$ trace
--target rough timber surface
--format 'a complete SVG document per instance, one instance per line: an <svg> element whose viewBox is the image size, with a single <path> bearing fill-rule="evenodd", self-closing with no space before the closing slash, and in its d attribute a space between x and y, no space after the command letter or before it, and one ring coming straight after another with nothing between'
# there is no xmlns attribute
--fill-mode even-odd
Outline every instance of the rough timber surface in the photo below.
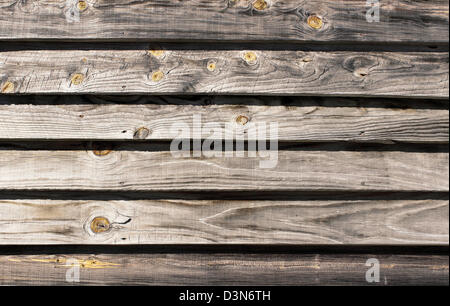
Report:
<svg viewBox="0 0 450 306"><path fill-rule="evenodd" d="M212 285L243 285L260 286L289 285L293 286L306 285L435 285L448 286L449 276L448 255L408 255L350 254L202 254L77 254L0 256L0 285L73 285L66 281L66 274L71 265L80 266L80 285L195 285L199 286ZM376 257L380 263L380 283L367 283L365 276L368 268L365 264L368 259Z"/></svg>
<svg viewBox="0 0 450 306"><path fill-rule="evenodd" d="M249 244L334 245L338 244L355 245L448 245L449 233L448 210L448 199L436 199L390 200L313 200L293 201L231 200L70 200L0 200L0 245L17 245L40 244L45 245L124 244L128 245L155 244ZM106 231L99 232L96 227L91 226L96 218L107 218Z"/></svg>
<svg viewBox="0 0 450 306"><path fill-rule="evenodd" d="M299 0L190 0L186 1L170 0L148 0L142 1L120 0L86 0L80 10L77 0L58 1L54 0L36 1L0 0L0 40L99 40L130 41L134 40L165 41L259 41L322 42L347 43L362 42L424 44L435 43L448 44L448 0L421 1L417 0L390 0L380 1L380 22L367 22L366 13L370 8L365 1L344 0L340 1L324 0L303 1ZM311 22L310 16L316 16Z"/></svg>
<svg viewBox="0 0 450 306"><path fill-rule="evenodd" d="M448 52L361 52L341 51L319 52L263 50L84 50L22 50L16 51L0 52L0 79L3 94L153 94L168 95L181 94L272 95L296 95L384 97L449 98L449 77Z"/></svg>
<svg viewBox="0 0 450 306"><path fill-rule="evenodd" d="M62 150L38 150L22 148L18 149L4 147L0 151L0 190L58 190L175 191L340 191L448 191L448 179L449 157L448 152L352 151L281 150L263 151L201 151L187 152L153 151L143 148L136 151L126 147L98 147L94 144L92 149L74 150L69 148ZM210 153L221 154L210 158ZM182 152L190 156L180 156Z"/></svg>
<svg viewBox="0 0 450 306"><path fill-rule="evenodd" d="M309 142L363 142L386 143L402 142L419 143L448 143L449 133L449 109L444 109L448 104L434 104L430 101L410 100L401 103L395 100L383 99L327 98L307 97L226 97L222 96L185 98L181 97L124 97L120 99L109 97L67 96L60 97L38 96L1 96L0 101L0 139L5 141L74 140L110 140L114 141L145 140L169 140L178 136L170 131L174 125L186 124L193 132L196 119L201 127L200 137L204 139L210 136L207 127L214 124L225 138L236 139L236 131L240 125L235 121L242 115L249 120L249 125L259 126L263 124L269 126L271 122L278 122L278 141ZM143 129L147 133L138 135ZM266 134L265 139L274 135ZM419 106L419 108L404 107Z"/></svg>

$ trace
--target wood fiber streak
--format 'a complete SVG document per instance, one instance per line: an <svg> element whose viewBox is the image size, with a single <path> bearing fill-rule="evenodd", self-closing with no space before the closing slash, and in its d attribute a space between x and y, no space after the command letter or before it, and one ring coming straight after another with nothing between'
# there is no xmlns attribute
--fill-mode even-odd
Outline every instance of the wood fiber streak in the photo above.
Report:
<svg viewBox="0 0 450 306"><path fill-rule="evenodd" d="M0 52L0 80L4 93L11 94L166 94L203 94L288 95L412 97L419 98L448 98L449 81L448 53L351 52L259 51L231 50L221 51L165 50L162 54L157 51L141 50L76 50L70 51L43 50L39 51L18 51Z"/></svg>
<svg viewBox="0 0 450 306"><path fill-rule="evenodd" d="M61 200L0 200L0 245L55 244L133 244L285 244L306 245L317 244L334 245L338 244L359 245L448 245L449 231L448 213L449 209L448 200L368 200L292 201L232 201L218 200L212 201L174 200L99 201ZM92 231L92 220L104 219L111 225L107 231L99 232Z"/></svg>
<svg viewBox="0 0 450 306"><path fill-rule="evenodd" d="M380 2L380 22L367 22L366 13L370 8L365 1L344 0L340 1L322 0L303 1L299 0L272 0L266 2L267 8L255 6L253 0L191 0L187 1L169 0L150 0L142 1L120 0L86 0L87 8L81 11L77 7L77 0L58 1L54 0L36 1L0 0L0 40L95 40L128 41L144 40L151 41L271 41L348 43L349 42L376 42L381 43L392 42L426 44L434 43L443 44L448 43L448 0L421 1L417 0L386 0ZM311 26L307 19L312 16L317 16L321 20Z"/></svg>

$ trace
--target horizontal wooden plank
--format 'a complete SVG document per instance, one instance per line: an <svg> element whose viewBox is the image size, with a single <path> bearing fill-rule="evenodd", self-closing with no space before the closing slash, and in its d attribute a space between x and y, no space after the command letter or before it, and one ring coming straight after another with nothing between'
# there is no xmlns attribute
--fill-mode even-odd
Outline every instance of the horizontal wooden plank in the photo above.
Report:
<svg viewBox="0 0 450 306"><path fill-rule="evenodd" d="M273 191L277 190L288 191L346 191L448 191L449 181L448 177L449 155L445 152L440 153L388 151L325 151L303 150L278 151L274 149L265 151L229 151L223 152L206 151L184 152L191 156L180 157L181 151L148 151L144 148L138 151L132 151L119 145L113 148L98 147L94 146L92 150L44 150L0 149L0 190L86 190L199 191ZM217 153L217 157L207 157L209 153Z"/></svg>
<svg viewBox="0 0 450 306"><path fill-rule="evenodd" d="M256 126L273 123L278 123L278 140L283 141L320 142L370 142L385 143L402 142L425 143L448 143L449 135L449 109L416 109L384 108L376 103L362 103L361 107L351 106L356 104L353 99L339 99L291 98L287 101L278 98L232 97L222 97L186 99L178 98L144 98L137 104L83 104L97 101L80 96L57 99L60 103L66 101L71 104L48 104L54 100L45 96L37 98L18 97L12 101L19 104L8 104L0 97L0 140L112 140L116 141L137 139L142 140L170 140L178 135L172 132L172 126L186 124L192 132L195 124L201 127L198 134L203 140L211 135L207 127L215 123L224 139L236 139L236 131L239 119L243 119ZM261 138L266 139L275 136L268 133ZM36 99L39 104L29 105ZM136 101L130 97L128 101ZM189 137L194 138L193 132Z"/></svg>
<svg viewBox="0 0 450 306"><path fill-rule="evenodd" d="M392 52L342 52L267 51L215 50L200 51L192 50L87 50L60 51L56 50L22 51L0 52L0 74L2 93L32 94L193 94L315 95L336 96L364 96L442 98L448 97L449 83L448 53L430 52L426 53L410 52L406 53Z"/></svg>
<svg viewBox="0 0 450 306"><path fill-rule="evenodd" d="M127 0L86 0L80 5L78 0L68 0L63 3L56 0L48 0L39 3L32 1L24 3L13 0L0 0L0 40L48 40L53 39L76 40L104 40L127 41L133 40L178 41L194 40L199 41L282 41L305 42L369 42L434 43L448 43L448 0L421 1L417 0L387 0L379 2L379 22L368 20L366 15L371 6L364 1L341 0L337 2L330 0L312 0L307 2L298 0L198 0L194 1L162 0L133 1Z"/></svg>
<svg viewBox="0 0 450 306"><path fill-rule="evenodd" d="M449 280L448 255L406 255L340 254L101 254L91 255L68 254L64 255L34 255L0 256L0 285L74 285L67 281L66 274L73 275L69 270L75 266L80 266L79 285L196 285L200 286L213 285L248 285L252 286L295 285L435 285L447 286ZM370 267L365 264L371 258L377 259L380 265L380 282L370 284L366 280L366 273Z"/></svg>
<svg viewBox="0 0 450 306"><path fill-rule="evenodd" d="M18 245L41 244L48 245L123 244L127 245L148 244L295 244L332 245L338 244L377 245L449 245L449 206L448 199L436 200L417 199L411 200L371 200L274 201L234 200L199 201L191 200L136 200L132 201L70 200L0 200L0 245Z"/></svg>

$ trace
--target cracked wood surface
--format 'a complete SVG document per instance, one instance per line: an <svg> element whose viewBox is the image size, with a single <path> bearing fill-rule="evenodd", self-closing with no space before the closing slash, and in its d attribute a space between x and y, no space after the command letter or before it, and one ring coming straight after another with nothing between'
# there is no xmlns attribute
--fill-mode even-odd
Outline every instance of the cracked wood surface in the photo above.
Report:
<svg viewBox="0 0 450 306"><path fill-rule="evenodd" d="M349 52L343 51L327 52L240 50L209 50L205 51L187 50L86 50L59 51L55 50L24 50L18 51L0 52L0 78L2 92L8 94L201 94L296 95L386 97L448 98L449 81L448 53L440 52Z"/></svg>
<svg viewBox="0 0 450 306"><path fill-rule="evenodd" d="M449 109L434 109L431 102L416 100L401 104L397 101L382 99L378 100L345 98L281 97L225 97L221 96L184 98L180 97L127 97L119 98L76 96L51 97L43 96L28 96L18 97L2 96L0 100L0 140L112 140L116 141L131 140L171 140L178 135L171 130L174 125L185 124L193 131L195 119L201 127L200 137L204 139L210 136L211 131L206 127L214 125L226 139L236 139L236 132L240 126L238 118L247 118L248 124L260 127L264 124L268 127L273 122L278 123L278 141L316 142L365 142L388 143L402 142L419 143L448 143L449 133ZM403 104L416 106L418 102L423 108L403 108ZM267 133L263 139L268 139L271 135ZM195 136L191 132L190 139Z"/></svg>
<svg viewBox="0 0 450 306"><path fill-rule="evenodd" d="M254 286L271 285L393 285L448 285L449 278L448 255L408 255L356 254L199 254L94 254L30 255L0 256L0 285L73 285L66 282L67 263L80 266L80 285L195 285L199 286L212 285L250 285ZM367 283L365 276L368 268L365 264L368 259L376 257L380 263L380 283Z"/></svg>
<svg viewBox="0 0 450 306"><path fill-rule="evenodd" d="M97 40L130 41L142 40L155 41L268 41L358 43L365 42L390 43L443 44L448 43L448 0L419 1L415 0L390 0L380 1L380 22L367 22L366 13L370 8L365 1L343 0L339 1L323 0L302 1L298 0L268 0L264 1L244 0L191 0L187 1L169 0L150 0L142 1L120 0L87 0L80 6L77 0L59 1L55 0L35 1L0 0L0 40Z"/></svg>
<svg viewBox="0 0 450 306"><path fill-rule="evenodd" d="M131 245L140 244L252 244L333 245L337 244L360 245L448 245L449 233L448 210L448 198L434 200L420 199L413 200L319 200L315 201L191 200L114 200L110 201L90 200L0 200L0 245L52 244L110 244L114 245L121 244Z"/></svg>
<svg viewBox="0 0 450 306"><path fill-rule="evenodd" d="M448 191L448 181L449 156L447 152L439 153L390 151L325 151L305 150L231 151L195 151L196 155L202 153L198 158L193 152L186 152L191 156L181 157L182 151L153 151L145 149L133 150L119 144L113 147L73 150L69 148L64 150L0 149L0 190L58 190L177 191L340 191ZM207 157L209 153L221 154L215 157Z"/></svg>

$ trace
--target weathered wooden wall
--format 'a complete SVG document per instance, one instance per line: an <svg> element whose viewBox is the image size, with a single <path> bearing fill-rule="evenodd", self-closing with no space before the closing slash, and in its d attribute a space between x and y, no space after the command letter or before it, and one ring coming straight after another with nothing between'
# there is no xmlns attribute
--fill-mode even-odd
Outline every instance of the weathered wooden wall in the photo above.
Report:
<svg viewBox="0 0 450 306"><path fill-rule="evenodd" d="M380 22L366 22L366 1L232 0L142 0L0 1L0 285L66 285L67 262L74 258L82 265L81 284L142 285L376 285L365 282L366 260L375 257L381 262L381 282L377 285L448 285L449 203L449 119L448 0L388 0L380 2ZM220 156L206 157L194 151L184 158L171 155L172 126L182 124L195 130L194 116L204 124L214 124L226 140L236 141L236 151L224 146ZM232 132L263 123L278 123L276 166L270 169L260 168L261 157ZM189 143L212 137L209 130L186 136Z"/></svg>

